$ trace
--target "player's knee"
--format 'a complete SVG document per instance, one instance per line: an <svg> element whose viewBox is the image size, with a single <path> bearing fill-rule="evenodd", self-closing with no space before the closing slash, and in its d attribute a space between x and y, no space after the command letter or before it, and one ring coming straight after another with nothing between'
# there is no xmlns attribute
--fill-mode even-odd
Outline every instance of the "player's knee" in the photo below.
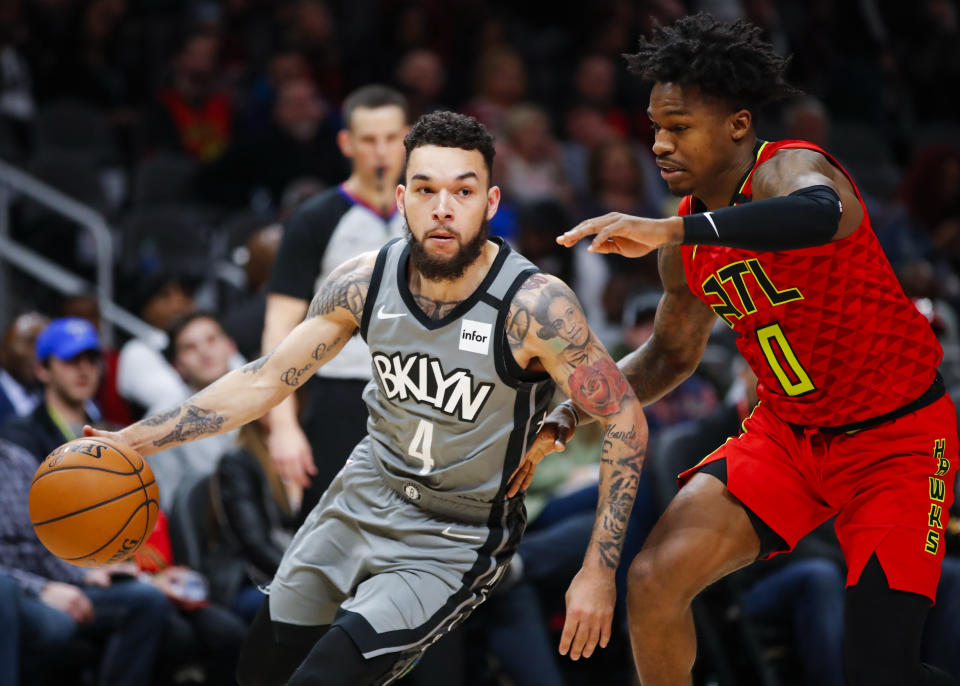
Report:
<svg viewBox="0 0 960 686"><path fill-rule="evenodd" d="M637 602L650 609L657 605L667 602L670 594L669 585L658 566L647 556L641 553L634 560L631 564L628 573L627 585L628 589L628 600L632 604Z"/></svg>

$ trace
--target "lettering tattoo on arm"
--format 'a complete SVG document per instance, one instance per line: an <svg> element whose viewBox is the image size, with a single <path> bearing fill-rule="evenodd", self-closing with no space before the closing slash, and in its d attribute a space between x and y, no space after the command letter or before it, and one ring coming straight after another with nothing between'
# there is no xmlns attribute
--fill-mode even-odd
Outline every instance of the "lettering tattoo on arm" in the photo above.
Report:
<svg viewBox="0 0 960 686"><path fill-rule="evenodd" d="M308 362L302 367L290 367L281 374L280 378L283 383L292 387L298 387L314 369L334 355L338 345L343 337L339 336L331 342L319 342L311 353L312 361Z"/></svg>
<svg viewBox="0 0 960 686"><path fill-rule="evenodd" d="M227 419L213 410L209 410L193 405L186 405L183 416L171 432L157 440L153 441L153 445L158 447L173 443L187 441L203 435L216 433ZM181 408L177 407L177 415Z"/></svg>
<svg viewBox="0 0 960 686"><path fill-rule="evenodd" d="M308 373L315 364L311 362L301 368L292 367L283 372L280 377L282 382L287 385L293 387L299 386L304 375Z"/></svg>
<svg viewBox="0 0 960 686"><path fill-rule="evenodd" d="M337 354L338 347L343 337L338 335L332 342L319 342L310 355L316 362L322 364Z"/></svg>

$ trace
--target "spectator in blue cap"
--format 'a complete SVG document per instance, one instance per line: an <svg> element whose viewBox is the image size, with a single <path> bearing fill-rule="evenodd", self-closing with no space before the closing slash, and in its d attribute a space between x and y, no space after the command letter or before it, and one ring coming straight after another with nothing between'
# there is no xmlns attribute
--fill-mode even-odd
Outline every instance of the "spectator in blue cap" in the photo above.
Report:
<svg viewBox="0 0 960 686"><path fill-rule="evenodd" d="M101 417L98 409L92 400L100 384L102 370L100 342L96 330L89 321L79 318L63 318L54 320L41 331L36 340L36 376L43 386L43 401L29 416L9 418L0 430L0 436L23 447L39 462L56 447L81 435L81 428L86 423L98 423Z"/></svg>

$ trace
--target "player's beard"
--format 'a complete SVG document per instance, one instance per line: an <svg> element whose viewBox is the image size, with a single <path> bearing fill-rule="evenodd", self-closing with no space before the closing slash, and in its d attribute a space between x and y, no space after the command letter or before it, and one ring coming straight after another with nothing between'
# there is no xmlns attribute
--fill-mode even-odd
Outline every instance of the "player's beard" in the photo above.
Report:
<svg viewBox="0 0 960 686"><path fill-rule="evenodd" d="M489 235L488 219L484 217L481 222L477 235L467 243L461 243L457 252L451 258L436 258L428 253L422 242L418 241L409 228L409 221L407 230L408 234L407 239L412 263L415 269L425 278L432 281L453 281L460 278L466 269L480 257Z"/></svg>

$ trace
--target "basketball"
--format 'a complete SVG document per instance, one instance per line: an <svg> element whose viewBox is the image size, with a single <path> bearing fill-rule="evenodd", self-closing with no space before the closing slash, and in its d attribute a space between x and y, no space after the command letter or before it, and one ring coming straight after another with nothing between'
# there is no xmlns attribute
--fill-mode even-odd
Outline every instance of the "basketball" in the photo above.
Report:
<svg viewBox="0 0 960 686"><path fill-rule="evenodd" d="M86 567L99 567L124 560L135 552L152 532L159 510L158 489L153 473L144 459L132 448L108 439L95 437L75 439L58 447L43 460L33 479L29 495L29 513L37 537L48 550L64 561Z"/></svg>

